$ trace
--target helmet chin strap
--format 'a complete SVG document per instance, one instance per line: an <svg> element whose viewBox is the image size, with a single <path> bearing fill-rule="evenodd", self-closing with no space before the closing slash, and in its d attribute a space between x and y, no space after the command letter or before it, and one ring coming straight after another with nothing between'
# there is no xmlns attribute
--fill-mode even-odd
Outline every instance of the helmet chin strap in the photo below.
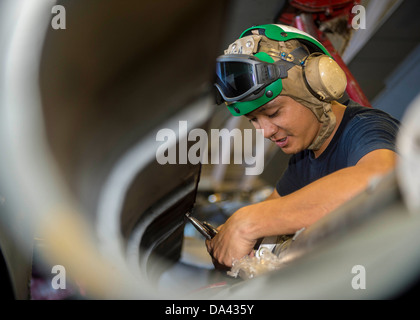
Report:
<svg viewBox="0 0 420 320"><path fill-rule="evenodd" d="M323 106L324 108L324 112L320 119L319 117L318 119L322 124L322 126L318 135L307 149L316 151L320 149L323 144L328 138L332 133L335 127L336 123L336 119L335 115L332 110L331 105L329 103L327 107Z"/></svg>
<svg viewBox="0 0 420 320"><path fill-rule="evenodd" d="M320 149L323 144L333 132L336 125L336 117L332 110L332 104L327 102L322 102L318 100L312 98L313 101L307 101L308 99L303 100L301 97L290 95L293 99L307 108L310 109L317 119L322 125L317 135L307 149L316 151Z"/></svg>

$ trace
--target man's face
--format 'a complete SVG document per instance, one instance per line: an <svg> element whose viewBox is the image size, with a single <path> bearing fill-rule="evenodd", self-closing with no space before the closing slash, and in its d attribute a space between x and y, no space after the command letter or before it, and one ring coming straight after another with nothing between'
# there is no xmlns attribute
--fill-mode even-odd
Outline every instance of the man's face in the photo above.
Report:
<svg viewBox="0 0 420 320"><path fill-rule="evenodd" d="M285 154L294 154L305 149L310 145L317 135L321 127L321 125L311 110L287 96L279 96L266 104L246 115L245 115L250 121L256 129L263 129L265 138L269 139L278 145Z"/></svg>

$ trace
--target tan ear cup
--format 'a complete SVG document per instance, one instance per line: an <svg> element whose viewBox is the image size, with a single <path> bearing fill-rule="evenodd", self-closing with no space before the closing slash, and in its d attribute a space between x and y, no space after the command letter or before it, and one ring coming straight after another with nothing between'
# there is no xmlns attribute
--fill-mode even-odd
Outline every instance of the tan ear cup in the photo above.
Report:
<svg viewBox="0 0 420 320"><path fill-rule="evenodd" d="M330 57L326 55L318 53L314 53L307 57L303 66L303 76L308 87L312 94L320 100L328 102L341 98L345 91L347 83L346 75L339 65Z"/></svg>

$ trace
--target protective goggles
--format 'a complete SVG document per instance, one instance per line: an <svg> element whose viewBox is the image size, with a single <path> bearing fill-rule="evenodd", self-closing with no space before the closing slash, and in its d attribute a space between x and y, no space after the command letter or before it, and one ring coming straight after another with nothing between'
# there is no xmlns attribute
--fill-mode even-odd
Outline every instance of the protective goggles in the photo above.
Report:
<svg viewBox="0 0 420 320"><path fill-rule="evenodd" d="M246 101L253 100L264 94L264 88L277 79L287 77L287 70L292 66L282 59L274 63L270 63L263 61L252 55L232 54L219 56L216 61L216 81L215 85L223 99L227 102Z"/></svg>

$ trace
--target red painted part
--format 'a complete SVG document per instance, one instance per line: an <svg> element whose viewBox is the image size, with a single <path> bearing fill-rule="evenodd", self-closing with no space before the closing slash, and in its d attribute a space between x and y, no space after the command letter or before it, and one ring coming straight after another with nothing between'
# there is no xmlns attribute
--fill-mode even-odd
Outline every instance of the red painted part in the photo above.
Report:
<svg viewBox="0 0 420 320"><path fill-rule="evenodd" d="M327 37L319 29L314 21L320 21L327 20L340 15L347 15L350 27L352 15L351 8L356 4L360 3L360 0L353 1L335 0L323 0L313 1L291 0L288 6L285 7L278 18L278 22L290 25L310 34L321 42L326 48L345 73L347 78L347 86L346 91L351 99L367 107L372 107L369 101L363 92L360 86L340 56ZM335 10L340 6L344 6L339 10ZM324 9L323 13L317 12Z"/></svg>
<svg viewBox="0 0 420 320"><path fill-rule="evenodd" d="M353 6L355 2L359 2L361 1L347 0L292 0L288 3L292 6L304 12L324 12L330 13L342 10L350 5Z"/></svg>
<svg viewBox="0 0 420 320"><path fill-rule="evenodd" d="M351 12L354 5L360 4L360 0L323 0L313 1L291 0L284 8L277 20L282 23L292 25L295 17L302 13L312 13L314 21L322 22L330 20L334 18L343 16L347 17L350 25L351 21L355 14Z"/></svg>
<svg viewBox="0 0 420 320"><path fill-rule="evenodd" d="M318 28L316 26L313 21L313 16L309 14L302 14L296 16L293 22L293 26L311 35L320 41L320 36L321 38L322 34Z"/></svg>

